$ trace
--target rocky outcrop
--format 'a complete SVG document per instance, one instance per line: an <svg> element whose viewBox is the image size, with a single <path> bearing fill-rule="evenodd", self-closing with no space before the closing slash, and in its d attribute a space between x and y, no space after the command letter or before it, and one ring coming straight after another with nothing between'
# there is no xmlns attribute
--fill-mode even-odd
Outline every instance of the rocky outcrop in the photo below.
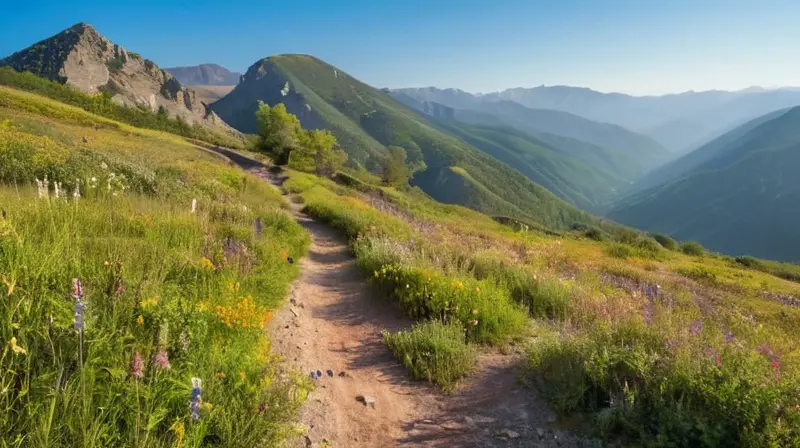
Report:
<svg viewBox="0 0 800 448"><path fill-rule="evenodd" d="M89 94L105 93L118 103L130 106L145 107L155 112L162 108L172 116L180 117L190 123L197 123L214 127L228 127L206 104L199 100L197 94L190 88L185 87L172 75L158 67L155 63L112 42L86 23L80 23L56 35L35 44L0 61L0 65L10 66L18 71L25 71L70 85Z"/></svg>

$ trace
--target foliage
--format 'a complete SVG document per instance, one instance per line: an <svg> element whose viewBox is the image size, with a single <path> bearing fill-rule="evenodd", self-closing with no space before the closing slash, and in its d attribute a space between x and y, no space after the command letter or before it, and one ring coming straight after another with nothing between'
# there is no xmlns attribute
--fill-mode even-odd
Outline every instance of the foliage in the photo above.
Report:
<svg viewBox="0 0 800 448"><path fill-rule="evenodd" d="M284 165L289 162L291 151L297 147L302 135L303 131L299 121L295 115L288 113L284 104L280 103L272 107L260 101L256 114L259 138L258 148L272 155L277 165Z"/></svg>
<svg viewBox="0 0 800 448"><path fill-rule="evenodd" d="M689 255L697 256L701 256L705 254L705 249L700 243L691 241L681 243L680 248L683 253Z"/></svg>
<svg viewBox="0 0 800 448"><path fill-rule="evenodd" d="M675 251L680 249L678 242L672 238L666 235L657 233L650 233L649 235L664 248L668 250Z"/></svg>
<svg viewBox="0 0 800 448"><path fill-rule="evenodd" d="M165 114L160 114L136 107L127 107L114 103L108 95L98 95L90 96L66 85L38 77L30 73L19 73L8 67L0 67L0 85L30 92L50 98L85 110L90 113L138 127L163 131L214 144L237 148L243 148L244 144L240 139L222 132L216 132L197 124L191 125L177 118L170 118Z"/></svg>
<svg viewBox="0 0 800 448"><path fill-rule="evenodd" d="M286 205L270 186L222 163L218 158L171 135L133 128L33 95L4 89L0 102L0 201L3 211L0 223L0 344L0 444L6 446L172 446L201 447L213 439L227 446L277 446L293 430L289 425L309 387L301 377L281 374L261 328L285 295L298 267L286 263L280 253L301 257L308 248L308 235L280 209ZM193 419L189 404L194 376L203 380L198 420ZM77 297L82 301L83 338L74 323ZM26 186L45 178L38 191ZM73 278L82 281L81 289L73 287ZM125 182L111 183L125 173Z"/></svg>
<svg viewBox="0 0 800 448"><path fill-rule="evenodd" d="M406 163L406 151L402 148L395 146L387 147L388 155L383 167L383 180L387 185L400 186L407 184L410 176L410 173Z"/></svg>
<svg viewBox="0 0 800 448"><path fill-rule="evenodd" d="M384 331L383 336L390 350L411 372L412 377L435 383L446 391L452 391L455 387L458 380L466 376L474 369L476 360L476 350L466 343L462 326L453 323L445 324L435 320L417 324L409 330L392 333Z"/></svg>

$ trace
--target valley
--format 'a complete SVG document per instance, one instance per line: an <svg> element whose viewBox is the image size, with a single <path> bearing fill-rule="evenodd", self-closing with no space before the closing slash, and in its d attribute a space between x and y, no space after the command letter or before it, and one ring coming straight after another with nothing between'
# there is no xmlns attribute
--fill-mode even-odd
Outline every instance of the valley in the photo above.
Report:
<svg viewBox="0 0 800 448"><path fill-rule="evenodd" d="M640 96L568 86L512 87L477 94L450 87L373 86L374 74L340 56L335 66L311 54L266 52L280 41L269 27L258 27L276 40L233 45L235 32L206 48L168 46L109 27L125 48L83 21L0 58L0 368L0 447L446 447L799 446L800 438L800 346L794 335L800 318L800 243L796 235L800 138L800 90L786 87L696 91ZM213 63L179 65L188 60L242 60L248 50L244 73ZM174 65L164 69L135 48L140 45Z"/></svg>

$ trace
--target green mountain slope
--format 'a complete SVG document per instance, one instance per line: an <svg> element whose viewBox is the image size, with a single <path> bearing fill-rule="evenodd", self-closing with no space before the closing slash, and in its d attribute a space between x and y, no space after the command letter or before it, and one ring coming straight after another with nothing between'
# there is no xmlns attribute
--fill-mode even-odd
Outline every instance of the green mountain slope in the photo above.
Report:
<svg viewBox="0 0 800 448"><path fill-rule="evenodd" d="M489 214L513 216L526 219L551 228L563 228L576 223L600 224L599 219L572 206L510 167L459 139L444 132L424 116L399 102L384 92L367 85L338 69L310 56L302 55L281 55L260 60L249 69L238 86L229 94L212 105L213 110L234 127L244 132L253 132L256 128L254 113L259 100L272 104L283 102L289 111L297 115L305 128L330 128L354 162L374 171L379 171L385 152L385 146L396 145L407 149L410 163L424 160L429 169L415 176L412 183L420 187L435 199L445 202L462 204Z"/></svg>
<svg viewBox="0 0 800 448"><path fill-rule="evenodd" d="M424 89L400 89L392 92L393 96L411 107L435 116L442 110L434 104L439 104L454 109L451 118L471 124L492 125L502 125L515 128L532 135L547 134L578 140L597 148L606 148L606 152L620 160L614 163L626 171L641 174L666 162L671 156L667 150L651 138L628 130L617 125L593 121L574 114L558 110L540 109L533 109L512 101L503 100L491 95L483 97L449 89L444 90L431 88ZM634 164L629 169L624 166L629 163ZM590 149L584 146L581 151Z"/></svg>
<svg viewBox="0 0 800 448"><path fill-rule="evenodd" d="M603 169L597 168L583 161L545 146L540 142L522 132L508 128L470 125L452 120L437 119L433 120L440 128L479 149L489 155L515 168L533 181L571 203L584 209L591 210L613 199L619 188L627 183L624 179Z"/></svg>
<svg viewBox="0 0 800 448"><path fill-rule="evenodd" d="M715 250L736 254L745 254L782 260L800 261L800 235L796 231L800 216L797 204L800 199L800 176L796 176L800 163L800 108L794 108L749 130L742 135L742 129L734 130L726 139L729 143L716 148L714 155L675 181L637 194L616 207L609 215L613 219L647 230L668 233L679 239L694 239Z"/></svg>

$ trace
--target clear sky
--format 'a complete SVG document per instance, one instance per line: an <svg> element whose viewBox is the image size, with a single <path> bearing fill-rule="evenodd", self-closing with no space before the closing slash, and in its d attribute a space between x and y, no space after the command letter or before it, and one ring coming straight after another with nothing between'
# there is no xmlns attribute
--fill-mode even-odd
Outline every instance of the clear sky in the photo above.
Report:
<svg viewBox="0 0 800 448"><path fill-rule="evenodd" d="M787 0L392 0L174 1L166 0L94 1L82 0L36 1L0 0L0 58L79 22L90 23L111 40L150 59L163 67L213 62L241 72L259 58L280 53L305 53L314 55L377 87L454 87L473 92L489 92L511 87L546 85L572 85L637 94L658 94L691 90L725 89L732 90L758 85L770 87L800 84L800 0Z"/></svg>

